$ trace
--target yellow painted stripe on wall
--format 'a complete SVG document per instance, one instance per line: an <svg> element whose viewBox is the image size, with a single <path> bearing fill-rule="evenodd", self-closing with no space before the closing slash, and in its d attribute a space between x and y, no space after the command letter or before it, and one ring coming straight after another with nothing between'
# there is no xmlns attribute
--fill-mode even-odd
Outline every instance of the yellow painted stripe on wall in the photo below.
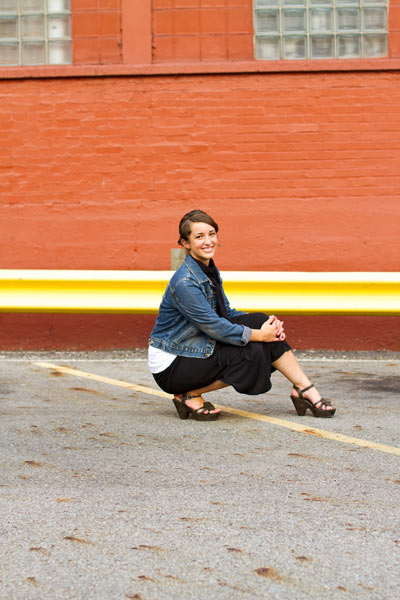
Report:
<svg viewBox="0 0 400 600"><path fill-rule="evenodd" d="M224 271L222 275L226 292L232 305L241 310L285 314L319 314L400 315L400 272L392 272L232 272ZM173 272L169 271L114 271L0 270L0 311L5 312L135 313L150 314L157 312L163 293Z"/></svg>

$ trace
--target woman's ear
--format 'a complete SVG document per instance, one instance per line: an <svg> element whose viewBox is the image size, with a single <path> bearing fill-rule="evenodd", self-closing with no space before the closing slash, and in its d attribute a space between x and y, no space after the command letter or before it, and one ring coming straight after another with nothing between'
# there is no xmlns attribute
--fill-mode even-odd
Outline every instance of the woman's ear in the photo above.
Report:
<svg viewBox="0 0 400 600"><path fill-rule="evenodd" d="M182 238L181 237L180 244L184 247L182 248L189 249L190 249L190 243L184 239Z"/></svg>

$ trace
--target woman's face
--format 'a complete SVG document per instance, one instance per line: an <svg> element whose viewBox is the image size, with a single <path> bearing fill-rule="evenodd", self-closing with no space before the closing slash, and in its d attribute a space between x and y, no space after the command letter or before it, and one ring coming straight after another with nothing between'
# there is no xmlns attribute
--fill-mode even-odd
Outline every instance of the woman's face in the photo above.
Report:
<svg viewBox="0 0 400 600"><path fill-rule="evenodd" d="M211 258L213 258L218 244L218 240L217 233L213 227L205 223L191 223L191 230L188 241L182 239L182 244L193 258L207 265L208 265Z"/></svg>

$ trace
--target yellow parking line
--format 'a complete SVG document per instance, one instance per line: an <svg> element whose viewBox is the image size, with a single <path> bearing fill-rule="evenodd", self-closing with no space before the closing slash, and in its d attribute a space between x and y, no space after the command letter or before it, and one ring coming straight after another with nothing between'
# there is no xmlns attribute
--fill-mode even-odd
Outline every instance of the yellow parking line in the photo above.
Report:
<svg viewBox="0 0 400 600"><path fill-rule="evenodd" d="M132 384L124 381L105 377L95 374L67 367L65 367L45 362L34 362L35 365L55 370L63 373L98 381L105 383L138 391L146 394L150 394L171 399L171 394L144 386Z"/></svg>
<svg viewBox="0 0 400 600"><path fill-rule="evenodd" d="M317 437L355 445L400 456L400 448L385 445L358 438L347 436L342 434L311 427L306 425L303 425L277 418L227 407L221 407L226 412L253 419L266 422L284 427L298 432L316 436Z"/></svg>
<svg viewBox="0 0 400 600"><path fill-rule="evenodd" d="M332 432L296 423L273 417L224 406L216 405L215 406L228 413L260 421L287 428L293 431L315 436L319 438L328 439L344 443L351 444L378 451L400 456L400 448L377 443ZM161 397L171 399L171 395L159 390L154 389L146 386L132 384L121 380L110 378L76 369L61 366L45 362L35 362L34 364L41 367L76 376L98 381L112 385L134 390L142 393Z"/></svg>

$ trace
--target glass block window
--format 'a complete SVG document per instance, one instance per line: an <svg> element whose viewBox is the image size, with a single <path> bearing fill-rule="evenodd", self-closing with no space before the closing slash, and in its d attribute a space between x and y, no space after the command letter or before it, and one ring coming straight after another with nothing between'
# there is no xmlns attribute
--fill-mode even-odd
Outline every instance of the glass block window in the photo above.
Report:
<svg viewBox="0 0 400 600"><path fill-rule="evenodd" d="M255 58L262 60L330 59L363 58L380 58L388 55L388 0L254 0Z"/></svg>
<svg viewBox="0 0 400 600"><path fill-rule="evenodd" d="M72 63L71 18L70 0L0 0L0 66L37 65L60 65Z"/></svg>

